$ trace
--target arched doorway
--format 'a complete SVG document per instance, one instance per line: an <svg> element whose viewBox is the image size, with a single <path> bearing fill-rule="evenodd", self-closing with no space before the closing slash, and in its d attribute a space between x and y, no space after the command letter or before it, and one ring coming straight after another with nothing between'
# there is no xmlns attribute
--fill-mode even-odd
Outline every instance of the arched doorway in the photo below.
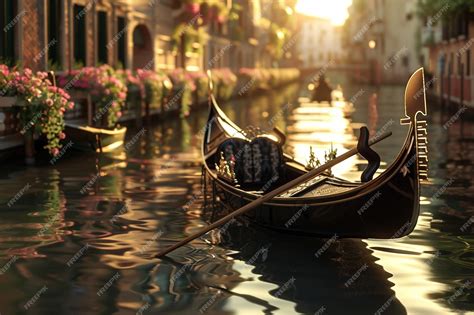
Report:
<svg viewBox="0 0 474 315"><path fill-rule="evenodd" d="M136 69L142 68L153 69L153 57L154 59L153 50L153 43L151 35L146 25L140 24L135 27L133 34L133 68Z"/></svg>

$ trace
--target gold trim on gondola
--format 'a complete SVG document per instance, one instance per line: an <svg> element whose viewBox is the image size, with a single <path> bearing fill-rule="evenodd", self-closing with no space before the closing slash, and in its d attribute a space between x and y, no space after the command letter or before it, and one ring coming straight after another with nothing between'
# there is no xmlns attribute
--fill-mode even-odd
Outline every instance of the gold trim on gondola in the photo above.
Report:
<svg viewBox="0 0 474 315"><path fill-rule="evenodd" d="M218 176L232 183L237 184L237 181L234 169L235 169L235 162L231 160L232 161L227 161L224 156L224 152L220 152L220 157L219 164L215 163L215 168Z"/></svg>
<svg viewBox="0 0 474 315"><path fill-rule="evenodd" d="M427 127L427 120L416 121L416 139L418 159L418 168L419 176L420 180L428 180L428 150Z"/></svg>
<svg viewBox="0 0 474 315"><path fill-rule="evenodd" d="M405 117L400 120L401 125L408 124L412 124L415 128L415 139L417 155L419 179L423 181L428 180L428 155L427 122L425 118L427 114L424 73L423 68L420 68L411 76L407 85L405 92ZM420 115L422 115L423 119L419 119Z"/></svg>

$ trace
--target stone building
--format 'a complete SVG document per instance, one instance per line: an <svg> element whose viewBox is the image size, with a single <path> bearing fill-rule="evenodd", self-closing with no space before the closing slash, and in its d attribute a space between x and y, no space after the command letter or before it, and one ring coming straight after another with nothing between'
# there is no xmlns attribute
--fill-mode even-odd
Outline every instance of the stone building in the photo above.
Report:
<svg viewBox="0 0 474 315"><path fill-rule="evenodd" d="M417 0L386 1L378 0L354 0L349 10L350 16L345 25L345 42L348 62L366 64L370 67L372 83L384 83L405 84L410 75L423 64L419 33L421 26L421 22L417 15L416 8Z"/></svg>
<svg viewBox="0 0 474 315"><path fill-rule="evenodd" d="M223 0L224 4L230 9L234 3L239 4L245 14L240 14L238 19L239 33L229 28L229 23L212 21L202 29L205 41L193 45L203 45L197 52L182 52L172 48L172 37L184 5L175 0L0 0L0 25L4 30L0 35L0 60L11 65L20 64L35 70L66 70L83 66L94 66L102 64L109 64L115 67L122 66L129 69L143 68L154 69L171 69L185 65L190 70L226 67L237 69L241 67L254 67L257 63L257 52L256 25L254 17L259 11L259 1L241 0Z"/></svg>
<svg viewBox="0 0 474 315"><path fill-rule="evenodd" d="M461 104L469 107L474 108L474 72L472 68L474 37L474 14L466 10L461 10L455 14L455 18L445 19L441 19L443 7L440 11L433 16L425 20L422 36L423 44L428 48L429 54L426 65L428 72L432 74L432 78L427 84L434 95L445 104Z"/></svg>
<svg viewBox="0 0 474 315"><path fill-rule="evenodd" d="M0 4L2 15L0 24L4 26L5 31L1 36L2 43L0 53L0 58L11 65L18 64L37 70L65 70L78 66L91 66L106 63L116 66L120 64L128 64L130 56L129 40L133 31L126 27L129 21L130 8L125 1L85 0L1 0Z"/></svg>
<svg viewBox="0 0 474 315"><path fill-rule="evenodd" d="M300 22L298 33L299 35L298 52L304 67L323 67L331 62L338 62L341 58L342 53L341 40L341 28L332 25L332 23L327 19L299 14L298 19Z"/></svg>

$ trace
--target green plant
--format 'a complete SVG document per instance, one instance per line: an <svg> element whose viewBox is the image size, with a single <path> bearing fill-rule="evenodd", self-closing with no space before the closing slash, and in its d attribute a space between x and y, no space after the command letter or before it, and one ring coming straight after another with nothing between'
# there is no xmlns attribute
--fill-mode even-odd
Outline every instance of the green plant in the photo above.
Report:
<svg viewBox="0 0 474 315"><path fill-rule="evenodd" d="M68 101L70 97L64 90L53 85L47 78L47 73L43 72L33 73L30 69L26 68L21 72L14 69L12 71L5 65L0 65L0 90L7 96L16 96L22 105L20 109L20 123L22 128L21 133L36 133L44 135L47 139L47 143L45 147L52 155L57 155L61 146L60 141L66 137L64 130L64 122L63 115L67 108L73 108L74 104Z"/></svg>
<svg viewBox="0 0 474 315"><path fill-rule="evenodd" d="M122 115L122 111L127 95L127 89L118 72L108 65L104 65L97 68L93 67L87 67L80 69L71 71L65 74L58 76L58 80L59 86L82 90L86 90L90 92L92 97L92 101L96 104L96 117L105 117L103 124L111 128L114 127L117 121Z"/></svg>

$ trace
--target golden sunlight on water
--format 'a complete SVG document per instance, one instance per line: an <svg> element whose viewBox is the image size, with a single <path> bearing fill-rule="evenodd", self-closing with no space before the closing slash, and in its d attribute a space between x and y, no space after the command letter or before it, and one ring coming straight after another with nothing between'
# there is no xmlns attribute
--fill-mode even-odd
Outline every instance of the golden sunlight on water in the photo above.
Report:
<svg viewBox="0 0 474 315"><path fill-rule="evenodd" d="M471 226L460 230L474 213L472 197L461 188L472 185L472 175L464 169L472 163L472 142L447 142L447 137L459 139L458 129L443 130L443 118L435 117L430 126L430 143L446 145L446 151L432 150L430 182L422 187L421 214L414 232L409 236L394 240L335 240L319 258L314 254L326 245L327 239L295 237L253 229L237 222L229 226L226 233L214 232L174 252L169 258L161 260L154 257L157 252L208 224L214 212L204 206L201 182L199 137L207 116L206 110L198 111L188 120L169 120L151 128L132 151L97 158L75 152L53 167L24 168L14 164L2 173L0 180L0 196L5 203L18 191L25 188L25 194L16 204L0 213L0 282L0 313L11 314L46 285L48 289L35 306L37 314L51 314L51 306L61 301L81 313L86 312L136 314L141 308L143 314L198 314L205 303L209 304L209 314L313 314L324 309L329 313L373 314L388 302L387 314L436 314L468 312L472 308L469 286L462 287L471 280L474 269ZM369 122L368 97L361 97L352 109L344 106L313 106L303 99L308 92L297 84L279 91L223 105L224 111L240 126L259 126L269 129L269 119L286 133L289 150L303 163L307 161L310 145L320 160L331 145L341 153L356 145L358 129ZM383 87L378 91L380 100L378 130L391 120L398 122L403 110L400 106L403 88ZM390 128L395 134L375 147L383 161L379 174L398 153L407 131L394 122ZM358 181L366 163L361 157L354 157L332 169L335 175ZM347 84L346 98L362 88ZM359 271L360 277L349 287L346 282ZM456 178L440 194L436 192L451 178ZM103 295L98 294L104 285L111 286Z"/></svg>

